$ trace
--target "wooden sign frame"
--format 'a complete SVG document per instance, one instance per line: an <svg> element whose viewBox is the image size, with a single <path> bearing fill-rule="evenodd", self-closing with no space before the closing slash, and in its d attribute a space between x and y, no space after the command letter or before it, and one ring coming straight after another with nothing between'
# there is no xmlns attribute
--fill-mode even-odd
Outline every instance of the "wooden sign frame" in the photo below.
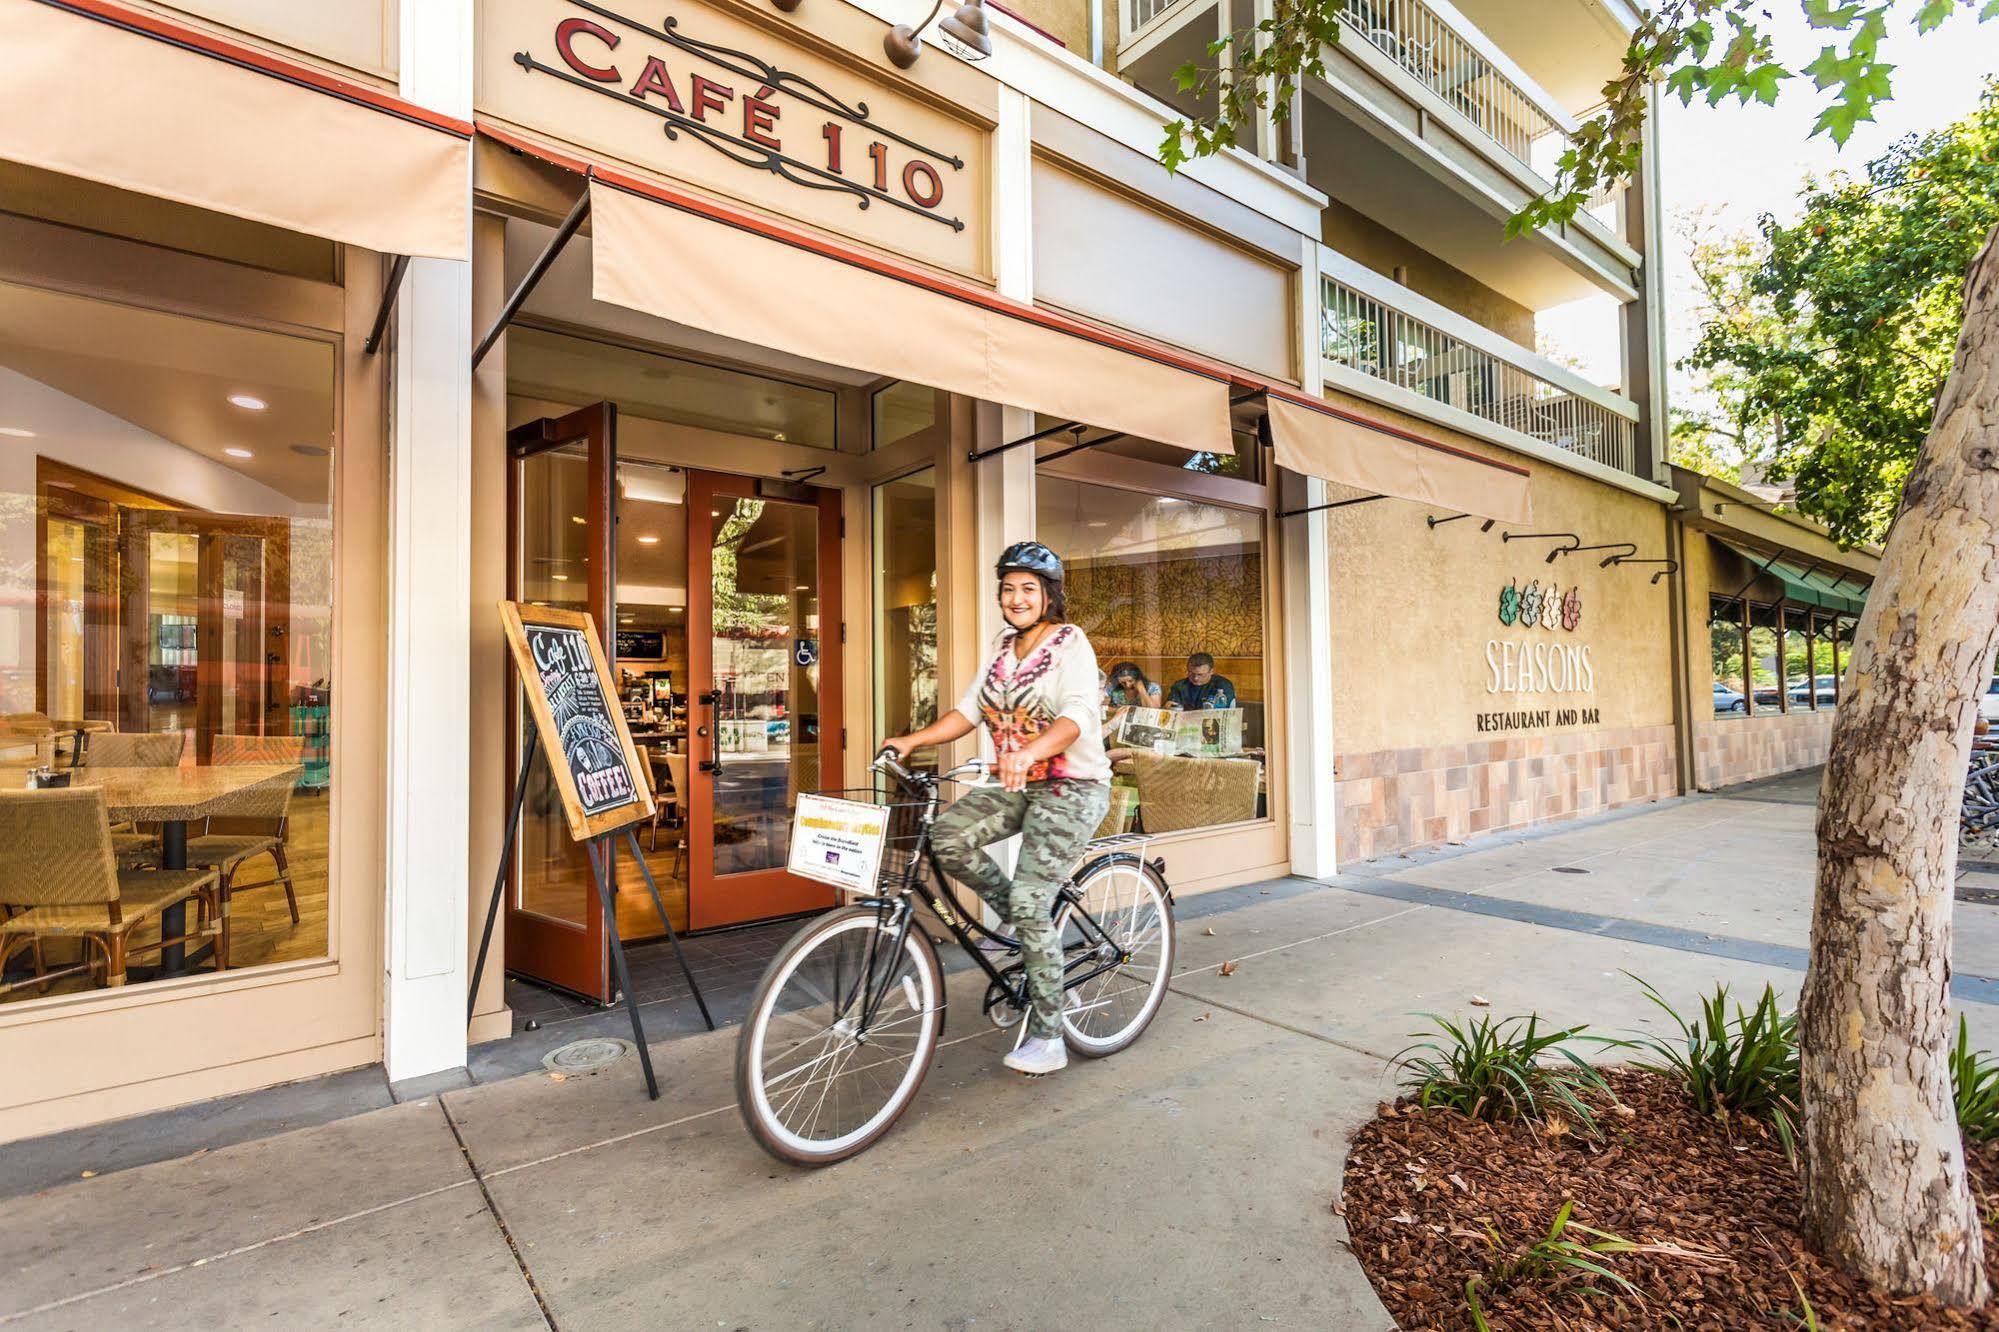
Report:
<svg viewBox="0 0 1999 1332"><path fill-rule="evenodd" d="M641 761L618 699L615 680L596 627L587 612L576 612L503 600L499 604L503 626L540 740L561 799L571 837L580 843L652 818L655 811L649 785L640 767ZM539 682L541 673L530 652L527 634L530 625L584 631L610 720L618 738L626 771L638 796L637 802L590 814L585 811L553 717Z"/></svg>

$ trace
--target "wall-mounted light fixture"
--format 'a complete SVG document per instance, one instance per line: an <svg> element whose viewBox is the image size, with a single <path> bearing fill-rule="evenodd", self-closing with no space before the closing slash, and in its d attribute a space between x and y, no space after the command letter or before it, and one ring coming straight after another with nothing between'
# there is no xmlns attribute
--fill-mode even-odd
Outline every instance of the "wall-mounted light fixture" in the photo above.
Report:
<svg viewBox="0 0 1999 1332"><path fill-rule="evenodd" d="M969 61L983 60L992 54L989 20L979 0L964 0L952 15L935 25L947 49ZM909 69L921 54L921 33L935 21L943 6L945 0L936 0L931 10L924 20L913 28L905 24L897 25L884 37L884 48L889 61L899 69Z"/></svg>
<svg viewBox="0 0 1999 1332"><path fill-rule="evenodd" d="M1557 557L1581 546L1581 540L1578 535L1571 533L1519 533L1507 532L1502 534L1502 543L1509 543L1514 540L1550 539L1569 543L1549 551L1545 563L1553 564Z"/></svg>

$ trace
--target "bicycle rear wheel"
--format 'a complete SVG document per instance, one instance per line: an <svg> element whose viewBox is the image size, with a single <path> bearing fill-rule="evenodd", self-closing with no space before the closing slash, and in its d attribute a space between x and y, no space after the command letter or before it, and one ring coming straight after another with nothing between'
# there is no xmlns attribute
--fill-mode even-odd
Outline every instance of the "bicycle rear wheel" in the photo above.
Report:
<svg viewBox="0 0 1999 1332"><path fill-rule="evenodd" d="M1085 866L1073 885L1078 901L1064 904L1056 918L1067 978L1083 977L1066 988L1062 1025L1068 1047L1083 1057L1099 1058L1119 1052L1136 1040L1156 1014L1170 982L1176 949L1175 925L1166 883L1157 870L1132 855L1109 855Z"/></svg>
<svg viewBox="0 0 1999 1332"><path fill-rule="evenodd" d="M829 912L806 926L773 958L755 993L739 1040L736 1079L738 1105L751 1136L776 1158L801 1167L829 1165L862 1152L890 1128L916 1094L932 1060L943 1024L944 982L933 944L913 921L897 948L897 920L870 906ZM876 999L872 1017L863 1019L871 995Z"/></svg>

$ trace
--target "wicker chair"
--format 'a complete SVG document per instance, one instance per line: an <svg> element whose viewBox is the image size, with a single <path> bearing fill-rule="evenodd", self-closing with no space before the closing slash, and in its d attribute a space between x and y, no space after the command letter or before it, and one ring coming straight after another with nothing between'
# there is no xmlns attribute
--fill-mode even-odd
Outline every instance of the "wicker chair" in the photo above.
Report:
<svg viewBox="0 0 1999 1332"><path fill-rule="evenodd" d="M1167 756L1132 750L1116 765L1118 771L1132 775L1137 789L1140 820L1146 833L1157 834L1256 819L1260 764L1246 759Z"/></svg>
<svg viewBox="0 0 1999 1332"><path fill-rule="evenodd" d="M679 879L687 851L689 810L688 757L684 751L669 750L664 755L673 789L673 795L679 827L679 837L672 876Z"/></svg>
<svg viewBox="0 0 1999 1332"><path fill-rule="evenodd" d="M295 784L287 782L249 790L231 799L225 808L209 819L202 833L187 840L188 864L212 866L220 873L221 941L217 947L226 954L231 938L230 901L235 892L281 884L284 888L292 924L300 923L294 880L289 868L287 844L289 807ZM295 736L217 736L212 743L211 755L214 765L261 763L300 764L304 740ZM275 869L273 877L248 884L235 881L245 862L269 854Z"/></svg>
<svg viewBox="0 0 1999 1332"><path fill-rule="evenodd" d="M80 767L178 767L185 745L183 732L125 733L107 731L88 734L85 738ZM120 867L129 869L156 865L160 852L160 839L156 833L141 831L131 824L118 824L110 828L114 850Z"/></svg>
<svg viewBox="0 0 1999 1332"><path fill-rule="evenodd" d="M654 764L656 752L649 747L639 746L637 752L648 795L652 799L654 811L649 821L650 833L649 849L656 851L658 826L664 817L665 806L658 789Z"/></svg>
<svg viewBox="0 0 1999 1332"><path fill-rule="evenodd" d="M107 985L125 985L131 937L140 925L177 903L194 900L201 906L196 933L162 940L137 951L153 952L170 943L188 944L216 928L209 922L219 917L218 877L213 870L121 870L116 867L102 788L75 787L44 790L0 791L0 902L17 913L0 922L0 970L13 952L52 937L78 938L86 943L82 962L51 973L42 968L38 951L35 979L0 985L0 994L31 984L45 990L49 982L71 974L95 970L88 945L99 949ZM218 954L217 967L226 967L226 957Z"/></svg>
<svg viewBox="0 0 1999 1332"><path fill-rule="evenodd" d="M186 744L183 731L165 732L104 732L87 736L83 765L99 767L174 767L179 765Z"/></svg>

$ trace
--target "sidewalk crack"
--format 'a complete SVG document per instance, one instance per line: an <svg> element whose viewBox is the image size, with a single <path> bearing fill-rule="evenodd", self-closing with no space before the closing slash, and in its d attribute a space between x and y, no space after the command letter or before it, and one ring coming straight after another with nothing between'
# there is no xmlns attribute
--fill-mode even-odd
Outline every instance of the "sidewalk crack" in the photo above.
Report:
<svg viewBox="0 0 1999 1332"><path fill-rule="evenodd" d="M536 1304L550 1332L559 1332L559 1324L526 1261L520 1246L500 1211L487 1183L485 1175L474 1158L444 1098L439 1096L438 1105L480 1193L487 1209L508 1247L520 1274Z"/></svg>

